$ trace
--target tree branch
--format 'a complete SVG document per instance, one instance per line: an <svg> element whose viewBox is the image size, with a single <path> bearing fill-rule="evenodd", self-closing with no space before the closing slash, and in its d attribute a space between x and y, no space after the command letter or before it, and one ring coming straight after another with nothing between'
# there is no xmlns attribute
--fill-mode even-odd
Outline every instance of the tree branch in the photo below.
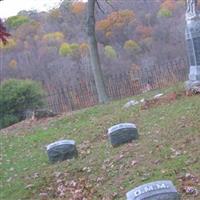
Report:
<svg viewBox="0 0 200 200"><path fill-rule="evenodd" d="M104 10L102 9L98 1L99 0L95 0L98 7L100 11L104 14L105 14Z"/></svg>

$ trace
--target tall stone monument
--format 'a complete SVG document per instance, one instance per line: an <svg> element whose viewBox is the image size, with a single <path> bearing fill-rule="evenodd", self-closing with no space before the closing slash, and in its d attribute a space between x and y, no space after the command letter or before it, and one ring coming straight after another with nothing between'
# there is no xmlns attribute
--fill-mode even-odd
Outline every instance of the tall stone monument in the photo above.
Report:
<svg viewBox="0 0 200 200"><path fill-rule="evenodd" d="M189 80L186 83L186 90L189 91L195 91L195 90L200 92L200 16L197 10L197 0L187 0L186 20L186 31L185 31L187 46L187 50L190 68L189 76Z"/></svg>

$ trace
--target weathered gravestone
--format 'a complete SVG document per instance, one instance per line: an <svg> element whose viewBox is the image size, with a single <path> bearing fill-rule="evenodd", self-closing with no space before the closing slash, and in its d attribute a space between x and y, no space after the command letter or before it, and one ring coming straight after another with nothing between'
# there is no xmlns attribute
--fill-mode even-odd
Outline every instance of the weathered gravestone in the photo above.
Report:
<svg viewBox="0 0 200 200"><path fill-rule="evenodd" d="M121 123L116 125L115 125L109 128L108 131L108 136L111 143L114 147L124 143L126 143L138 138L139 137L137 129L135 125L136 124L128 123Z"/></svg>
<svg viewBox="0 0 200 200"><path fill-rule="evenodd" d="M180 200L180 196L177 191L172 182L168 180L165 180L161 181L157 181L145 184L138 187L130 191L126 194L127 200Z"/></svg>
<svg viewBox="0 0 200 200"><path fill-rule="evenodd" d="M50 117L55 117L57 114L52 111L48 109L36 109L34 113L34 115L36 119L40 119Z"/></svg>
<svg viewBox="0 0 200 200"><path fill-rule="evenodd" d="M189 79L186 83L186 89L187 91L198 92L200 89L200 16L198 12L197 11L197 0L187 0L186 22L186 29L185 33L187 45L187 51L190 68L189 77Z"/></svg>
<svg viewBox="0 0 200 200"><path fill-rule="evenodd" d="M78 151L77 153L76 145L74 140L61 140L50 144L47 147L47 152L49 159L50 162L53 163L60 161L65 161L63 160L71 159L78 156Z"/></svg>

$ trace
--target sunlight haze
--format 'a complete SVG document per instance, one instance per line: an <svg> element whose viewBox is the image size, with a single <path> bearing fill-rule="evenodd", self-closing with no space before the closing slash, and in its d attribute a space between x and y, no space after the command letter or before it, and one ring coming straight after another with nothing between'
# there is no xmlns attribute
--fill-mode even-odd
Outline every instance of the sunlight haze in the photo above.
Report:
<svg viewBox="0 0 200 200"><path fill-rule="evenodd" d="M46 11L54 7L58 6L61 1L59 0L19 0L15 1L11 0L5 0L0 2L0 18L7 18L7 17L16 15L19 11L24 10L33 10L42 11Z"/></svg>

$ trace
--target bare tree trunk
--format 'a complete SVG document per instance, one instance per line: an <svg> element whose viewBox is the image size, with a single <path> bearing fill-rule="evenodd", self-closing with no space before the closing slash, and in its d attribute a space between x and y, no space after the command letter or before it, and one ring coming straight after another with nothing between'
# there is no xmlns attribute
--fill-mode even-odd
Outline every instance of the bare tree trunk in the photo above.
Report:
<svg viewBox="0 0 200 200"><path fill-rule="evenodd" d="M95 30L95 4L97 0L88 0L88 13L87 26L88 40L89 44L90 58L95 81L96 87L97 90L99 103L106 103L108 100L108 96L107 96L101 68L100 60L98 50L96 37Z"/></svg>

